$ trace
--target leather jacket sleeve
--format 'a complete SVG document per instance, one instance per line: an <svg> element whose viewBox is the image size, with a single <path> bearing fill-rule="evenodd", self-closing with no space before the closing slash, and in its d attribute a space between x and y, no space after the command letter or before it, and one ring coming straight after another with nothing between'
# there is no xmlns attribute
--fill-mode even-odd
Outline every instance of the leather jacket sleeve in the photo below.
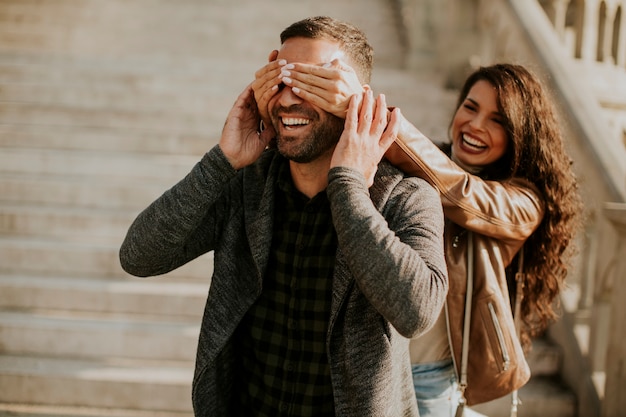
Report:
<svg viewBox="0 0 626 417"><path fill-rule="evenodd" d="M422 177L430 183L439 191L446 217L462 227L499 240L510 241L525 241L538 226L544 214L544 204L539 192L534 185L521 178L515 178L504 181L489 181L468 173L458 166L429 139L407 120L402 116L398 137L385 155L390 162L408 174Z"/></svg>

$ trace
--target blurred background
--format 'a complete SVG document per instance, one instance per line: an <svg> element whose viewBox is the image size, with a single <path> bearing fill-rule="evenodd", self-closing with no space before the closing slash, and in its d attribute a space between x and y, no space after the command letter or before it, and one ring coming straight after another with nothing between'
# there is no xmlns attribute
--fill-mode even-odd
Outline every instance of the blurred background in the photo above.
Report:
<svg viewBox="0 0 626 417"><path fill-rule="evenodd" d="M211 253L165 276L148 279L129 277L119 267L118 248L135 215L185 174L218 140L228 109L279 43L279 33L291 23L312 15L327 15L352 22L365 31L375 49L374 91L386 93L389 105L399 106L408 118L434 141L445 140L458 89L468 73L478 66L503 61L525 64L544 79L559 104L559 110L586 203L586 227L579 237L580 251L562 298L562 317L536 342L529 357L534 377L521 391L520 417L570 417L621 416L626 408L626 335L626 81L626 0L239 0L0 0L0 416L191 417L191 384L198 331L212 269ZM489 417L507 415L509 398L475 407Z"/></svg>

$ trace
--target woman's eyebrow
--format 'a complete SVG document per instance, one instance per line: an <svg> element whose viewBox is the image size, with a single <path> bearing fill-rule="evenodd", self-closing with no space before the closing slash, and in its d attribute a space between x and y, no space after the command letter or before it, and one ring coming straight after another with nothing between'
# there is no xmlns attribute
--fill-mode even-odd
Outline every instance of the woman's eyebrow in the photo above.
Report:
<svg viewBox="0 0 626 417"><path fill-rule="evenodd" d="M466 96L466 100L470 102L477 107L480 107L479 103L475 100L468 96L467 98ZM493 115L499 117L503 117L503 114L499 111L497 110L492 112Z"/></svg>

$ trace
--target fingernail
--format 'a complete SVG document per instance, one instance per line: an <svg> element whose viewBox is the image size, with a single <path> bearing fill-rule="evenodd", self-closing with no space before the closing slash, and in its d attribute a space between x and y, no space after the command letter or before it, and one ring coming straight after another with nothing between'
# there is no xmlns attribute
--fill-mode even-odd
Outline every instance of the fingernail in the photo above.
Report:
<svg viewBox="0 0 626 417"><path fill-rule="evenodd" d="M278 62L279 65L282 66L286 65L287 63L288 62L284 59L280 59Z"/></svg>
<svg viewBox="0 0 626 417"><path fill-rule="evenodd" d="M281 75L284 76L290 76L291 74L291 72L286 70L283 68L281 71Z"/></svg>
<svg viewBox="0 0 626 417"><path fill-rule="evenodd" d="M283 77L282 80L285 84L291 84L292 82L292 80L288 77Z"/></svg>
<svg viewBox="0 0 626 417"><path fill-rule="evenodd" d="M300 91L301 90L297 87L292 87L292 91L296 94L298 94Z"/></svg>
<svg viewBox="0 0 626 417"><path fill-rule="evenodd" d="M295 67L295 65L291 63L289 64L287 64L283 66L283 69L294 69Z"/></svg>
<svg viewBox="0 0 626 417"><path fill-rule="evenodd" d="M325 63L322 65L323 68L327 68L331 66L331 63Z"/></svg>

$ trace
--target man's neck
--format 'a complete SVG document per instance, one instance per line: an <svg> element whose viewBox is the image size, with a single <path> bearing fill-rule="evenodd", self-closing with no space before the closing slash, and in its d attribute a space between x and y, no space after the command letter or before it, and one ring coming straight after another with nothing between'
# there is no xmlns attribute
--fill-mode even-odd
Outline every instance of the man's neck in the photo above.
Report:
<svg viewBox="0 0 626 417"><path fill-rule="evenodd" d="M330 157L326 158L320 158L309 163L297 163L290 160L290 170L293 182L296 188L296 189L308 197L312 198L327 187L328 183L328 173L330 166Z"/></svg>

